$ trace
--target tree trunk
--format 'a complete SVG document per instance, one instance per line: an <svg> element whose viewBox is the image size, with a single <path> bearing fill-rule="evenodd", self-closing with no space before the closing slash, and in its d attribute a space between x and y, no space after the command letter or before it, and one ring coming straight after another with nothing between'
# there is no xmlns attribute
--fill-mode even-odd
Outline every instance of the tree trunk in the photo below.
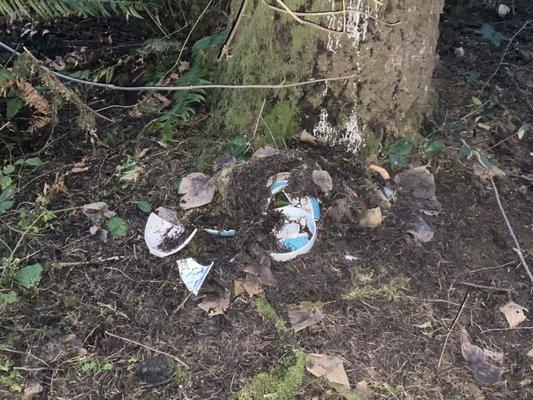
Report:
<svg viewBox="0 0 533 400"><path fill-rule="evenodd" d="M284 141L303 129L333 144L342 144L355 153L364 148L368 154L376 152L383 140L389 137L416 135L425 114L430 110L430 85L436 59L435 51L438 35L438 23L444 0L286 0L244 0L233 0L230 20L234 27L234 35L226 44L228 55L220 64L219 82L239 84L258 84L289 83L324 78L355 75L349 79L276 90L245 90L221 92L216 101L213 115L216 128L232 135L243 134L257 145L267 144L282 145ZM339 13L318 16L304 13L338 11ZM304 22L312 21L315 25Z"/></svg>

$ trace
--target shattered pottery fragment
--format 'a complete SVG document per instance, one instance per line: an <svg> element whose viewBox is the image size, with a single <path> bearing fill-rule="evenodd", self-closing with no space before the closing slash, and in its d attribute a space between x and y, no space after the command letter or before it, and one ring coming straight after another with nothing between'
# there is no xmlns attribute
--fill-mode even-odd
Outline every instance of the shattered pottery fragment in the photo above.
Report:
<svg viewBox="0 0 533 400"><path fill-rule="evenodd" d="M431 199L435 194L435 189L436 189L434 177L427 169L424 165L423 167L418 167L399 173L394 179L395 183L401 187L403 191L411 194L418 199Z"/></svg>
<svg viewBox="0 0 533 400"><path fill-rule="evenodd" d="M430 242L434 237L434 232L432 229L425 221L422 217L417 217L417 219L411 223L407 232L413 235L415 239L423 243Z"/></svg>
<svg viewBox="0 0 533 400"><path fill-rule="evenodd" d="M312 216L305 211L299 208L286 206L278 209L286 217L286 224L278 231L274 233L282 245L290 251L281 253L273 252L270 254L273 260L282 262L291 260L300 255L308 253L314 245L317 234L317 230L315 220Z"/></svg>
<svg viewBox="0 0 533 400"><path fill-rule="evenodd" d="M223 314L229 307L230 301L230 292L226 291L224 294L216 293L215 292L206 294L206 295L198 305L198 307L207 312L209 316L214 316Z"/></svg>
<svg viewBox="0 0 533 400"><path fill-rule="evenodd" d="M319 323L324 319L324 315L318 307L314 307L309 310L302 310L296 307L293 307L288 310L288 314L289 320L294 332L298 332L310 326L315 325Z"/></svg>
<svg viewBox="0 0 533 400"><path fill-rule="evenodd" d="M439 214L442 210L442 206L435 196L434 196L429 199L419 199L413 196L408 195L407 200L411 205L415 209L427 215L433 216Z"/></svg>
<svg viewBox="0 0 533 400"><path fill-rule="evenodd" d="M312 179L315 184L326 194L332 191L333 187L333 181L330 175L327 171L321 170L314 170L312 173Z"/></svg>
<svg viewBox="0 0 533 400"><path fill-rule="evenodd" d="M376 228L382 223L383 219L382 213L380 207L375 207L377 208L370 209L363 212L359 219L359 226L365 228Z"/></svg>
<svg viewBox="0 0 533 400"><path fill-rule="evenodd" d="M214 264L212 261L211 264L205 266L198 263L192 258L188 258L186 259L178 260L177 263L179 271L180 277L189 291L195 295L197 295L201 287L207 276Z"/></svg>
<svg viewBox="0 0 533 400"><path fill-rule="evenodd" d="M503 353L483 349L475 345L471 344L468 334L465 329L462 329L461 334L461 349L463 357L468 363L474 378L482 385L491 385L501 381L503 370L500 365L503 361Z"/></svg>
<svg viewBox="0 0 533 400"><path fill-rule="evenodd" d="M510 328L514 328L515 327L527 319L526 314L525 314L528 310L520 305L513 302L510 302L505 305L500 307L499 309L505 316Z"/></svg>
<svg viewBox="0 0 533 400"><path fill-rule="evenodd" d="M180 207L185 210L200 207L209 203L213 200L215 192L215 185L214 180L205 174L196 172L188 175L182 179L179 186L178 193L182 195L180 202Z"/></svg>
<svg viewBox="0 0 533 400"><path fill-rule="evenodd" d="M167 209L157 209L162 214L151 213L146 224L144 234L144 238L150 253L158 257L166 257L178 252L186 246L193 238L197 232L195 228L187 238L183 235L185 231L184 227L178 221L174 214ZM173 223L159 216L164 215L175 222Z"/></svg>
<svg viewBox="0 0 533 400"><path fill-rule="evenodd" d="M350 384L341 359L335 356L324 355L320 354L307 354L306 370L316 377L324 377L329 381L333 383L337 383L350 389Z"/></svg>

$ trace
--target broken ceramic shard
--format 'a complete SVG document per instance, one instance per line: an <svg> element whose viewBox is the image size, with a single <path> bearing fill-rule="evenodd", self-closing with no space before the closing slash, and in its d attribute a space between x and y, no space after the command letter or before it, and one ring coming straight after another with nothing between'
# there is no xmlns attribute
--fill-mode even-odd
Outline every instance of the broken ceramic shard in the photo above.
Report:
<svg viewBox="0 0 533 400"><path fill-rule="evenodd" d="M316 220L320 220L320 207L318 201L315 197L311 196L297 197L293 197L288 193L282 190L287 187L289 183L287 176L279 174L275 177L279 178L277 180L273 181L273 183L269 185L270 187L271 196L269 200L269 204L273 196L281 192L286 196L292 207L299 208L304 210L308 213Z"/></svg>
<svg viewBox="0 0 533 400"><path fill-rule="evenodd" d="M218 236L221 237L233 237L236 235L236 231L234 230L223 230L211 229L206 228L204 231L212 235Z"/></svg>
<svg viewBox="0 0 533 400"><path fill-rule="evenodd" d="M309 213L299 208L289 206L276 209L285 215L286 224L279 230L275 234L281 244L290 251L281 253L273 252L270 255L273 260L282 262L291 260L300 255L308 253L314 245L317 234L317 230L315 220Z"/></svg>
<svg viewBox="0 0 533 400"><path fill-rule="evenodd" d="M177 263L179 271L180 276L183 282L189 291L197 296L199 291L209 272L213 266L214 262L206 266L202 265L197 262L192 258L188 258L186 259L178 260Z"/></svg>
<svg viewBox="0 0 533 400"><path fill-rule="evenodd" d="M158 257L166 257L178 252L186 246L193 238L197 232L195 228L190 235L182 240L185 229L177 219L173 217L172 211L164 208L159 208L160 214L151 213L148 219L145 227L144 238L149 249L150 253ZM168 218L173 220L173 223L161 217L160 215L164 215Z"/></svg>

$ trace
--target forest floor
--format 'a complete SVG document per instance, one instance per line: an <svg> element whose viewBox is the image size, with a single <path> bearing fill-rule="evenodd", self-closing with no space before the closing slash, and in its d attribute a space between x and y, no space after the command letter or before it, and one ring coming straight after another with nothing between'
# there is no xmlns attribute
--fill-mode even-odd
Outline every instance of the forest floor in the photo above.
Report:
<svg viewBox="0 0 533 400"><path fill-rule="evenodd" d="M223 239L200 232L183 252L161 259L150 254L143 238L148 214L137 206L139 201L178 210L181 199L176 190L181 178L199 170L211 175L212 161L203 158L205 147L218 148L219 141L191 126L178 132L173 141L165 143L137 135L144 124L117 108L100 111L119 122L100 127L97 144L71 131L69 121L62 121L56 129L16 146L7 146L0 156L12 160L38 156L45 164L19 175L18 206L2 215L1 238L25 265L39 263L44 267L38 288L12 288L16 300L0 310L0 398L18 398L6 386L38 387L38 399L291 399L532 399L533 387L533 317L525 311L525 320L511 329L499 307L511 302L533 310L532 287L515 251L490 182L473 159L460 154L465 143L481 151L508 174L496 181L501 200L530 266L533 241L531 182L533 127L527 128L533 114L533 22L520 31L506 50L507 39L498 47L479 32L485 22L509 39L533 16L526 3L503 21L492 8L478 6L448 11L441 20L440 61L435 74L436 110L423 135L444 140L444 150L434 157L419 151L409 156L410 168L425 165L435 178L436 196L443 209L432 215L424 215L393 179L400 172L386 164L387 158L358 160L340 152L294 140L274 156L239 160L223 193L205 207L179 215L189 228L236 228L237 236ZM311 252L286 263L269 262L268 254L275 244L270 231L279 222L273 212L263 213L269 177L284 171L292 172L291 193L316 195L321 201L322 218L318 224L318 238ZM105 243L89 233L92 224L80 207L101 200L128 224L124 237L109 235ZM342 360L351 390L306 372L306 353L335 355ZM181 281L175 260L186 257L215 263L198 296L191 296ZM474 345L504 354L501 361L466 362L461 349L461 331L465 329ZM434 239L423 244L406 231L419 215L434 229ZM311 326L294 333L288 315L296 309L320 315ZM383 221L377 228L362 228L357 222L365 210L382 205ZM333 189L325 195L308 179L314 169L325 169L332 177ZM46 193L53 219L20 212ZM398 193L389 208L374 193L387 184ZM503 375L489 384L480 384L479 367ZM379 162L393 176L389 181L368 167ZM209 301L218 313L211 316L201 307ZM128 171L139 176L135 182L120 179ZM200 112L195 121L199 127L209 114ZM463 58L455 54L458 47L465 49ZM267 270L267 278L256 272Z"/></svg>

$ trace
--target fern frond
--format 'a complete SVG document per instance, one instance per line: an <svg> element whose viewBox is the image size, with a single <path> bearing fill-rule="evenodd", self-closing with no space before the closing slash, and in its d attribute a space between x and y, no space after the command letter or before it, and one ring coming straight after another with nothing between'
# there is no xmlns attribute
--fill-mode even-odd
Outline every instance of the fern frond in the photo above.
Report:
<svg viewBox="0 0 533 400"><path fill-rule="evenodd" d="M129 17L142 18L140 13L144 11L157 9L157 3L140 0L0 0L0 17L9 17L15 20L26 19L36 17L43 20L47 20L60 17L69 17L74 15L89 16L98 16L109 17L111 13L129 18Z"/></svg>

